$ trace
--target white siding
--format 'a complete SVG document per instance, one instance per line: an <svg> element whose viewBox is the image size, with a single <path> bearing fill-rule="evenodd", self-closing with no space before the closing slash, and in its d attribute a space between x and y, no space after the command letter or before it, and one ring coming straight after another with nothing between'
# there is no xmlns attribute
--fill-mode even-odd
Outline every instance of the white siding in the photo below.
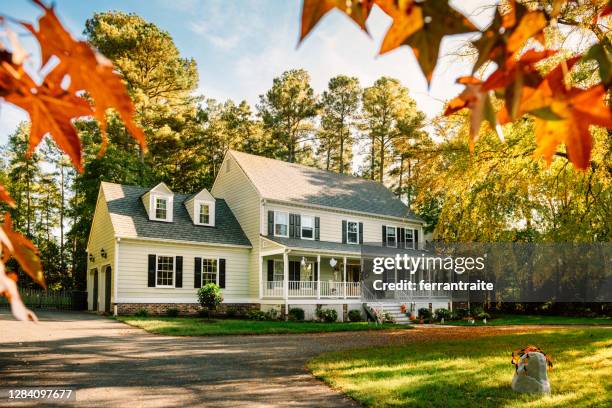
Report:
<svg viewBox="0 0 612 408"><path fill-rule="evenodd" d="M261 202L259 194L233 157L228 152L220 169L211 191L214 196L225 200L254 248L250 252L250 257L248 265L248 269L245 269L245 280L248 280L249 290L250 297L259 298L259 264L258 266L259 252L260 218Z"/></svg>
<svg viewBox="0 0 612 408"><path fill-rule="evenodd" d="M357 214L333 210L312 209L296 206L284 205L272 203L267 203L264 207L264 214L265 222L262 227L262 234L267 235L267 213L269 210L276 211L281 211L298 214L309 215L320 217L320 240L331 242L342 242L342 221L347 220L359 222L363 222L363 241L365 244L370 243L374 243L378 244L382 242L382 225L409 228L414 228L419 230L419 241L423 240L422 228L419 223L411 222L401 222L397 220L387 219L380 217ZM359 251L359 246L355 245L357 251Z"/></svg>
<svg viewBox="0 0 612 408"><path fill-rule="evenodd" d="M115 270L114 259L115 261L115 246L114 233L104 194L99 193L88 243L88 253L93 255L96 259L92 263L88 256L87 277L88 309L92 311L93 301L93 275L90 271L94 268L98 268L98 298L99 310L104 310L105 288L104 272L106 265L110 265L113 271ZM111 303L114 303L114 281L115 277L113 272L111 283ZM102 258L100 253L103 248L107 254L106 258Z"/></svg>
<svg viewBox="0 0 612 408"><path fill-rule="evenodd" d="M184 244L178 244L122 239L120 245L118 303L197 303L197 290L194 286L194 266L196 257L207 258L222 258L226 260L226 287L222 291L225 302L231 303L234 298L243 301L248 297L248 283L246 279L249 259L249 249L214 246L207 246ZM183 257L183 273L182 288L162 288L148 287L148 254Z"/></svg>

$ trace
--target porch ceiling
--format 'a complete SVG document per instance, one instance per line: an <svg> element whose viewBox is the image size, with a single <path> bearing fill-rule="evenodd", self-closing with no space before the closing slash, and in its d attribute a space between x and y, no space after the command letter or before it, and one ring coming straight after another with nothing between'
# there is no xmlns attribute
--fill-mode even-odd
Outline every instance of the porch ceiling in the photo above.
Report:
<svg viewBox="0 0 612 408"><path fill-rule="evenodd" d="M309 254L333 255L338 254L349 256L361 256L360 246L352 244L344 244L335 242L308 240L289 238L262 236L265 239L290 249L294 252Z"/></svg>

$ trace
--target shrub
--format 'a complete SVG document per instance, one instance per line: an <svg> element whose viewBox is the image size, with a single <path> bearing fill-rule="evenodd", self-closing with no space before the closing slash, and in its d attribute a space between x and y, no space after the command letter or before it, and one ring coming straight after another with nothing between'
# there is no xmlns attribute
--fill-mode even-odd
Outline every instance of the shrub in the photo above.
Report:
<svg viewBox="0 0 612 408"><path fill-rule="evenodd" d="M265 317L265 320L277 320L279 315L279 311L277 309L271 308L264 313Z"/></svg>
<svg viewBox="0 0 612 408"><path fill-rule="evenodd" d="M299 308L291 308L289 311L288 315L288 319L294 321L303 321L305 317L305 314L303 309Z"/></svg>
<svg viewBox="0 0 612 408"><path fill-rule="evenodd" d="M363 320L363 316L360 310L355 309L348 311L348 317L351 322L359 322Z"/></svg>
<svg viewBox="0 0 612 408"><path fill-rule="evenodd" d="M251 320L259 320L261 321L266 320L266 313L260 310L250 310L249 312L248 310L246 317Z"/></svg>
<svg viewBox="0 0 612 408"><path fill-rule="evenodd" d="M451 316L451 312L448 309L444 308L440 308L435 310L435 316L437 320L445 319L446 320L450 320Z"/></svg>
<svg viewBox="0 0 612 408"><path fill-rule="evenodd" d="M431 313L429 309L427 308L421 308L419 309L418 310L418 314L419 318L428 319L431 317Z"/></svg>
<svg viewBox="0 0 612 408"><path fill-rule="evenodd" d="M179 310L176 308L170 308L166 309L166 315L169 317L177 317L179 314Z"/></svg>
<svg viewBox="0 0 612 408"><path fill-rule="evenodd" d="M330 323L332 322L336 322L338 318L338 315L335 309L318 309L316 313L317 313L317 318L322 321Z"/></svg>
<svg viewBox="0 0 612 408"><path fill-rule="evenodd" d="M208 311L208 316L210 317L212 313L218 306L223 300L222 294L219 286L213 283L209 283L204 286L198 290L197 294L200 305Z"/></svg>
<svg viewBox="0 0 612 408"><path fill-rule="evenodd" d="M462 319L466 318L469 314L469 310L465 308L458 308L454 310L455 315L457 319Z"/></svg>
<svg viewBox="0 0 612 408"><path fill-rule="evenodd" d="M137 317L148 317L148 311L145 309L139 309L134 315Z"/></svg>
<svg viewBox="0 0 612 408"><path fill-rule="evenodd" d="M490 315L486 312L485 313L484 311L475 316L475 317L482 320L485 319L490 319Z"/></svg>
<svg viewBox="0 0 612 408"><path fill-rule="evenodd" d="M470 315L476 317L485 312L482 306L475 305L477 306L472 306L470 309Z"/></svg>
<svg viewBox="0 0 612 408"><path fill-rule="evenodd" d="M226 317L233 318L237 316L238 315L238 311L236 308L230 307L232 308L227 308L226 313L225 312Z"/></svg>

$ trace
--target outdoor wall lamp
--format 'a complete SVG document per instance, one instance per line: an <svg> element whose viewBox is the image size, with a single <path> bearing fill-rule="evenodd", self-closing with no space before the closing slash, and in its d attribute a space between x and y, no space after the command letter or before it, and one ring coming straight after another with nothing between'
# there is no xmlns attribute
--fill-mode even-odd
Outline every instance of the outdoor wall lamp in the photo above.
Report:
<svg viewBox="0 0 612 408"><path fill-rule="evenodd" d="M95 263L95 258L93 254L89 254L89 261L93 263L94 261Z"/></svg>
<svg viewBox="0 0 612 408"><path fill-rule="evenodd" d="M301 262L301 266L305 267L306 265L306 258L304 257L302 257Z"/></svg>
<svg viewBox="0 0 612 408"><path fill-rule="evenodd" d="M107 252L102 248L100 251L100 256L105 259L107 258Z"/></svg>

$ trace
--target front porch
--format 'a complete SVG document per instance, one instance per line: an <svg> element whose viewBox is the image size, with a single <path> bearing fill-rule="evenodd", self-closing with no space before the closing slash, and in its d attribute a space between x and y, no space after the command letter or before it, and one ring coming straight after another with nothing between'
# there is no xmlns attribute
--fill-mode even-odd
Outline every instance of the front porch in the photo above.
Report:
<svg viewBox="0 0 612 408"><path fill-rule="evenodd" d="M280 253L260 255L261 275L260 297L264 299L357 299L361 297L360 267L360 258L357 256L331 255L284 250Z"/></svg>

